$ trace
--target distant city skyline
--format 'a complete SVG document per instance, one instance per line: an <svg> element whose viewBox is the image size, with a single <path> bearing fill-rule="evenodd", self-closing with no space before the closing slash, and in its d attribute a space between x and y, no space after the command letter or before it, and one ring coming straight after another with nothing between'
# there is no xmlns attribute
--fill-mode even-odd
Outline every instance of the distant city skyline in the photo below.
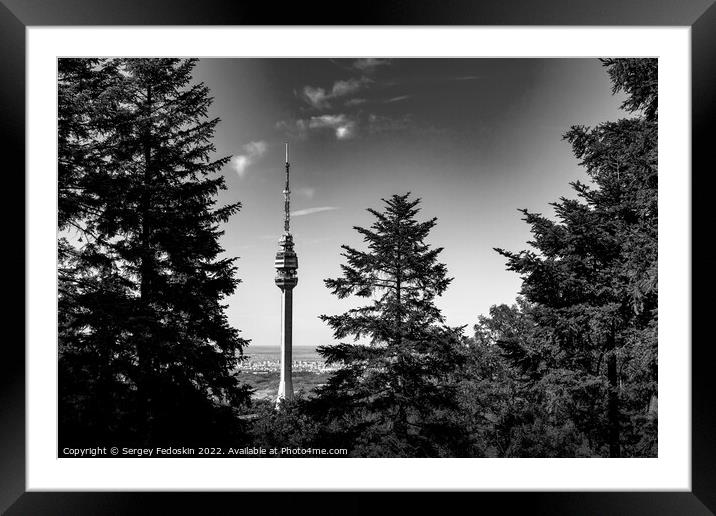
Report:
<svg viewBox="0 0 716 516"><path fill-rule="evenodd" d="M225 224L222 242L228 256L239 256L237 276L243 281L226 303L229 321L257 346L280 346L280 290L274 285L274 257L283 227L284 141L291 143L292 229L299 261L298 284L294 291L294 347L324 345L334 342L332 332L317 316L339 313L366 300L338 300L324 285L322 280L340 275L341 244L362 248L363 244L353 226L370 226L374 219L365 209L383 210L381 198L408 191L423 199L420 219L439 218L428 242L444 249L440 258L454 282L437 302L450 326L468 325L467 333L492 304L514 303L521 283L519 276L505 269L505 261L492 248L527 249L531 234L517 210L521 208L552 215L550 204L561 196L574 197L569 181L588 179L561 135L573 124L589 125L626 116L618 109L623 97L613 96L607 75L597 59L200 59L194 77L208 86L215 100L209 115L221 117L214 140L218 156L234 155L223 171L228 189L220 193L219 204L242 201L242 210Z"/></svg>

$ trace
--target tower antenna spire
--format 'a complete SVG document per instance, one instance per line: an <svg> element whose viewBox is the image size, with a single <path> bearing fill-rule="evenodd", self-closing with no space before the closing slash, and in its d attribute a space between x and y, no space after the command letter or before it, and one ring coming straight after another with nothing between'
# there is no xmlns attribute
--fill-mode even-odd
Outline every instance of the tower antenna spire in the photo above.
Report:
<svg viewBox="0 0 716 516"><path fill-rule="evenodd" d="M286 177L284 193L285 201L285 210L284 231L289 234L290 231L290 190L289 177L290 173L289 152L289 145L287 141L285 144L285 165Z"/></svg>

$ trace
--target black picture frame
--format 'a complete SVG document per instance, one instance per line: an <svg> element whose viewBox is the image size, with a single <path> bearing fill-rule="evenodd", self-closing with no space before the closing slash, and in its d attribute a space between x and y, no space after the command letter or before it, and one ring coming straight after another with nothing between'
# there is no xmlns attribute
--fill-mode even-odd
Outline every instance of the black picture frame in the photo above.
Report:
<svg viewBox="0 0 716 516"><path fill-rule="evenodd" d="M569 514L684 514L713 514L716 510L716 415L712 376L713 340L708 338L709 296L714 287L713 272L716 261L708 251L713 217L707 208L713 179L712 154L716 105L716 7L713 0L451 0L397 0L365 1L348 9L336 2L290 3L280 6L243 0L0 0L0 99L0 140L5 148L4 183L8 194L23 200L25 159L25 29L30 26L107 25L460 25L690 26L692 42L692 278L692 352L692 490L688 492L602 492L449 493L451 507L464 506L478 511L496 505L502 513ZM164 514L186 513L211 514L234 512L252 503L283 505L295 512L315 504L316 493L229 493L25 492L25 356L23 327L21 337L5 338L0 364L0 509L11 515L74 514L154 514L159 506ZM19 224L21 211L5 203L6 237L12 248L8 276L26 264L24 224ZM361 512L385 505L384 493L348 493L339 501L321 494L321 504L340 504L341 512ZM445 496L426 497L423 492L401 497L401 513L415 508L445 510ZM5 311L7 322L24 320L19 311L33 308L13 299ZM25 277L33 272L25 265ZM19 183L8 187L8 179ZM687 347L689 342L674 343ZM24 286L20 299L25 299Z"/></svg>

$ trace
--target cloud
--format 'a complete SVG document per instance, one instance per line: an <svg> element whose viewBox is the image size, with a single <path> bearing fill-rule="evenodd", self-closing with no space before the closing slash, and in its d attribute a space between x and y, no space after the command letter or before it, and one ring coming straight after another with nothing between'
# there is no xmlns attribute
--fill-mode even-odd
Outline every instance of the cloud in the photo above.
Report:
<svg viewBox="0 0 716 516"><path fill-rule="evenodd" d="M326 114L303 119L293 120L287 121L283 120L276 123L276 128L286 133L286 135L292 139L306 139L311 131L330 130L338 140L346 140L352 138L356 135L358 125L357 120L344 114Z"/></svg>
<svg viewBox="0 0 716 516"><path fill-rule="evenodd" d="M325 206L321 207L317 207L298 210L291 212L291 217L296 217L308 215L327 211L331 211L339 209L338 207L330 206Z"/></svg>
<svg viewBox="0 0 716 516"><path fill-rule="evenodd" d="M330 129L334 131L335 135L338 140L344 140L352 138L355 134L356 122L344 114L339 114L335 115L326 115L314 116L307 120L299 120L298 124L311 129Z"/></svg>
<svg viewBox="0 0 716 516"><path fill-rule="evenodd" d="M348 95L357 91L363 87L366 84L370 82L370 80L364 77L357 79L354 78L343 81L341 80L335 82L332 88L331 93L333 97L338 97Z"/></svg>
<svg viewBox="0 0 716 516"><path fill-rule="evenodd" d="M350 95L360 90L367 84L372 81L366 77L354 78L346 80L340 80L335 82L329 90L320 87L308 86L303 87L302 95L303 99L314 108L318 109L322 109L330 107L332 101L336 99Z"/></svg>
<svg viewBox="0 0 716 516"><path fill-rule="evenodd" d="M362 111L355 114L327 114L314 116L307 118L290 121L277 122L276 127L285 131L293 138L307 139L314 132L329 132L338 140L347 140L368 134L376 134L390 132L401 132L408 131L412 133L429 134L437 132L434 128L417 123L412 114L408 113L397 116L387 116ZM309 194L303 193L310 198Z"/></svg>
<svg viewBox="0 0 716 516"><path fill-rule="evenodd" d="M349 127L345 126L341 126L341 127L336 128L336 135L337 139L349 139L352 135L352 131Z"/></svg>
<svg viewBox="0 0 716 516"><path fill-rule="evenodd" d="M265 141L252 141L242 147L243 154L238 154L232 158L232 165L240 177L244 177L249 166L253 164L258 159L266 152L268 146Z"/></svg>
<svg viewBox="0 0 716 516"><path fill-rule="evenodd" d="M352 67L363 72L371 72L377 68L381 66L385 66L391 63L391 59L367 58L359 59L353 62Z"/></svg>
<svg viewBox="0 0 716 516"><path fill-rule="evenodd" d="M409 95L400 95L402 96L398 96L390 98L385 100L384 103L392 103L402 101L411 98L411 96Z"/></svg>
<svg viewBox="0 0 716 516"><path fill-rule="evenodd" d="M373 99L369 100L365 98L358 97L350 99L345 102L345 106L350 107L362 105L367 104L374 104L379 103L386 104L398 102L406 100L411 98L411 95L401 95L397 96L383 99Z"/></svg>
<svg viewBox="0 0 716 516"><path fill-rule="evenodd" d="M326 90L322 88L309 86L305 86L303 90L303 94L304 98L308 103L314 107L319 108L324 107L328 105L328 100L329 94L327 94Z"/></svg>

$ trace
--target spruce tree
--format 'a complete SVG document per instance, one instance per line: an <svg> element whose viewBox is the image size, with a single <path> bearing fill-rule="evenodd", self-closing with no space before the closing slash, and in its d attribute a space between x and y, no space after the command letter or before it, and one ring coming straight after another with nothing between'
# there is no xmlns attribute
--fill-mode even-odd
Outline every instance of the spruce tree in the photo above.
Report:
<svg viewBox="0 0 716 516"><path fill-rule="evenodd" d="M96 382L110 392L111 403L97 409L97 420L114 419L118 433L142 443L202 439L233 424L225 405L238 406L248 401L249 391L238 382L235 370L246 342L227 321L222 302L236 287L234 259L223 257L219 239L223 232L219 226L240 209L240 203L216 207L216 194L225 187L223 176L216 174L230 158L212 159L215 149L211 141L218 119L208 119L208 109L212 101L207 86L191 82L195 60L165 59L121 59L108 62L119 72L113 75L112 102L104 104L99 114L89 112L89 119L104 120L105 129L84 137L102 145L105 155L91 169L94 203L81 219L83 239L72 259L73 289L63 300L60 335L61 371L85 371L87 380L83 385L88 403L97 400ZM95 354L106 356L107 380L87 366L82 357ZM61 376L61 389L69 396L76 378Z"/></svg>
<svg viewBox="0 0 716 516"><path fill-rule="evenodd" d="M97 214L97 208L102 202L102 187L101 182L108 164L109 138L113 130L113 117L121 91L116 62L108 59L63 58L58 60L58 228L63 231L69 227L83 232L83 226L79 223L83 218Z"/></svg>
<svg viewBox="0 0 716 516"><path fill-rule="evenodd" d="M116 322L127 316L128 285L118 276L111 260L97 252L97 245L104 237L96 233L91 221L101 216L107 197L103 190L115 166L110 160L111 146L109 140L114 131L113 121L121 93L121 82L115 62L107 59L85 59L63 58L58 61L58 301L60 438L70 438L80 442L100 439L117 431L122 414L131 411L129 387L121 382L113 371L117 364L131 360L121 345L121 325Z"/></svg>
<svg viewBox="0 0 716 516"><path fill-rule="evenodd" d="M340 368L318 392L316 404L327 423L328 438L349 447L354 455L383 456L432 456L452 454L464 441L452 418L455 405L455 384L453 376L460 361L461 329L448 328L440 311L434 303L453 280L447 277L447 266L437 261L442 248L433 248L425 241L437 218L419 222L416 218L420 201L406 194L384 199L385 211L367 210L377 219L370 228L353 227L362 235L367 247L364 251L342 245L346 264L341 265L342 277L325 280L326 286L339 298L354 296L370 301L365 306L352 309L342 314L320 316L333 329L336 340L353 337L354 342L319 347L319 353L330 363L342 364Z"/></svg>
<svg viewBox="0 0 716 516"><path fill-rule="evenodd" d="M553 205L557 220L523 210L526 222L532 227L534 251L515 253L499 250L508 260L508 268L523 275L522 293L531 304L536 323L550 332L540 355L544 373L539 380L544 393L570 411L572 421L584 434L595 454L616 457L625 455L650 456L656 454L657 270L657 59L610 59L604 61L615 91L624 91L628 96L622 107L637 116L600 124L593 128L574 126L565 136L590 177L592 184L572 183L579 199L562 198Z"/></svg>

